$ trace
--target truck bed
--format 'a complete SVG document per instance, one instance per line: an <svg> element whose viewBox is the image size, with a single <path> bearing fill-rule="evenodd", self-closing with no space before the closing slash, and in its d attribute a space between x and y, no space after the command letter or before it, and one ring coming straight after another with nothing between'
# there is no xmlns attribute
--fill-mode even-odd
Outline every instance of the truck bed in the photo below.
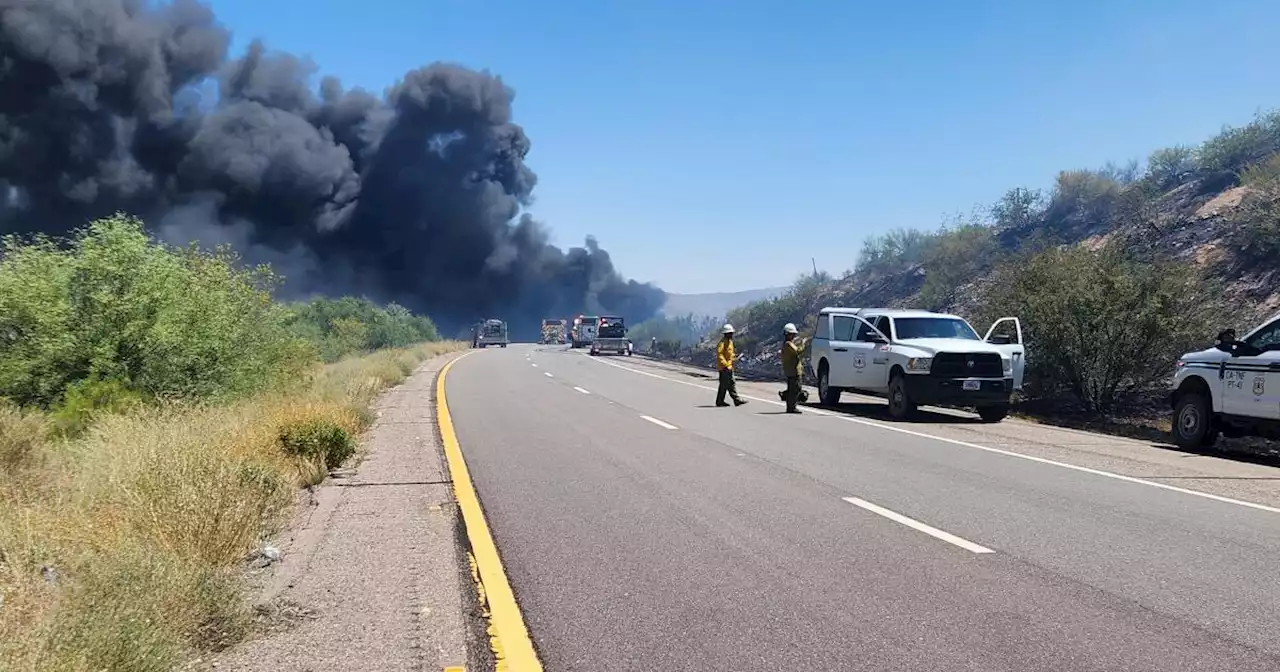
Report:
<svg viewBox="0 0 1280 672"><path fill-rule="evenodd" d="M610 352L621 354L630 354L629 342L627 338L613 338L597 337L591 345L591 353Z"/></svg>

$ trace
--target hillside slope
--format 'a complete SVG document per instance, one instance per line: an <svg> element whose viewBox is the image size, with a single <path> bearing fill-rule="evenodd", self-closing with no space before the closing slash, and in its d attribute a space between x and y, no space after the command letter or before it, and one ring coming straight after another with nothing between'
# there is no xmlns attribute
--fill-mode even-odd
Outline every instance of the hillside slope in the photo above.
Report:
<svg viewBox="0 0 1280 672"><path fill-rule="evenodd" d="M738 327L744 369L766 373L777 370L776 356L782 324L793 321L811 334L815 313L823 306L924 308L958 313L985 330L1002 283L1037 259L1081 259L1065 250L1118 251L1125 276L1099 278L1099 283L1118 282L1121 289L1140 281L1157 288L1164 277L1192 278L1184 286L1160 288L1162 305L1151 305L1151 310L1177 322L1177 312L1200 311L1179 321L1175 333L1165 337L1157 327L1142 357L1171 366L1181 348L1207 347L1219 327L1232 326L1242 333L1280 310L1280 113L1272 112L1241 128L1228 128L1196 148L1176 147L1154 151L1145 167L1108 165L1102 169L1062 171L1048 191L1014 188L981 215L947 224L934 231L900 230L866 240L853 269L836 278L822 273L801 279L782 296L731 311L727 318ZM1029 367L1051 336L1024 318L1030 352ZM1145 374L1120 386L1128 394L1159 391L1158 374ZM1047 297L1081 290L1069 273L1059 273L1059 284L1035 285ZM685 352L684 358L701 364L711 361L705 346ZM1116 306L1108 306L1114 322L1128 322L1128 314ZM1087 315L1073 316L1080 323L1100 318L1096 301ZM1060 389L1062 381L1044 381L1036 390ZM1011 306L1006 292L998 311ZM1078 307L1067 301L1064 310L1073 311Z"/></svg>
<svg viewBox="0 0 1280 672"><path fill-rule="evenodd" d="M731 310L757 301L775 298L788 290L786 286L774 287L723 293L707 293L685 294L668 293L666 300L659 312L668 317L691 315L696 318L707 317L723 317Z"/></svg>

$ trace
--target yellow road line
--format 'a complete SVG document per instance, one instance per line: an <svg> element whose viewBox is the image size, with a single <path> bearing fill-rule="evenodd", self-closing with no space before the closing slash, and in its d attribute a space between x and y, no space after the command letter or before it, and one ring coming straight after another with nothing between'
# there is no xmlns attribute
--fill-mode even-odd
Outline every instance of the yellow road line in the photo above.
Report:
<svg viewBox="0 0 1280 672"><path fill-rule="evenodd" d="M456 362L471 353L466 353L449 362L442 368L437 379L437 407L438 421L450 474L488 609L490 639L496 660L496 669L500 672L540 672L543 668L535 650L506 574L481 506L453 427L446 396L446 376Z"/></svg>

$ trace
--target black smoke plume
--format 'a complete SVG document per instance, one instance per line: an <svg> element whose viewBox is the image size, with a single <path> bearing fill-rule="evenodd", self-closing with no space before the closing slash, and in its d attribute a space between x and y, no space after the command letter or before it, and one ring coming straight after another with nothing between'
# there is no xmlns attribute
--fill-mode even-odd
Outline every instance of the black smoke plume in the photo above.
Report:
<svg viewBox="0 0 1280 672"><path fill-rule="evenodd" d="M531 143L511 116L512 90L491 74L439 62L411 71L380 96L359 89L345 90L335 78L321 78L318 93L309 84L317 69L307 60L268 51L256 41L241 58L228 60L229 33L199 0L177 0L159 7L144 0L0 0L0 232L66 233L93 218L121 211L139 215L168 242L232 243L249 261L273 263L285 276L288 297L355 293L425 311L449 330L492 315L506 318L517 336L537 333L539 318L598 311L623 315L634 323L653 315L666 296L656 286L623 280L594 238L565 252L549 243L547 230L524 212L537 179L524 162Z"/></svg>

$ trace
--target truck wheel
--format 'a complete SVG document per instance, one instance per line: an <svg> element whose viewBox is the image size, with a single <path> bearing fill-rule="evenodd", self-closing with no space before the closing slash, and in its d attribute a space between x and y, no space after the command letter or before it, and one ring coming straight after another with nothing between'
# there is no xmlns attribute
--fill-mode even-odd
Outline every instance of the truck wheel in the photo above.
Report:
<svg viewBox="0 0 1280 672"><path fill-rule="evenodd" d="M915 412L917 408L910 398L905 383L904 374L896 374L891 378L888 389L889 413L894 420L902 420L909 419Z"/></svg>
<svg viewBox="0 0 1280 672"><path fill-rule="evenodd" d="M818 387L820 404L828 406L834 406L839 404L842 391L838 388L834 388L830 386L829 375L829 367L825 361L820 364L818 375Z"/></svg>
<svg viewBox="0 0 1280 672"><path fill-rule="evenodd" d="M993 423L998 423L1007 417L1010 409L1008 405L1000 404L1002 405L979 407L977 409L977 413L984 422Z"/></svg>
<svg viewBox="0 0 1280 672"><path fill-rule="evenodd" d="M501 344L502 349L507 347L507 344L503 343L505 344Z"/></svg>
<svg viewBox="0 0 1280 672"><path fill-rule="evenodd" d="M1175 444L1182 448L1193 449L1212 446L1216 441L1218 433L1214 425L1211 407L1207 398L1198 392L1189 392L1182 395L1175 406L1172 431Z"/></svg>

